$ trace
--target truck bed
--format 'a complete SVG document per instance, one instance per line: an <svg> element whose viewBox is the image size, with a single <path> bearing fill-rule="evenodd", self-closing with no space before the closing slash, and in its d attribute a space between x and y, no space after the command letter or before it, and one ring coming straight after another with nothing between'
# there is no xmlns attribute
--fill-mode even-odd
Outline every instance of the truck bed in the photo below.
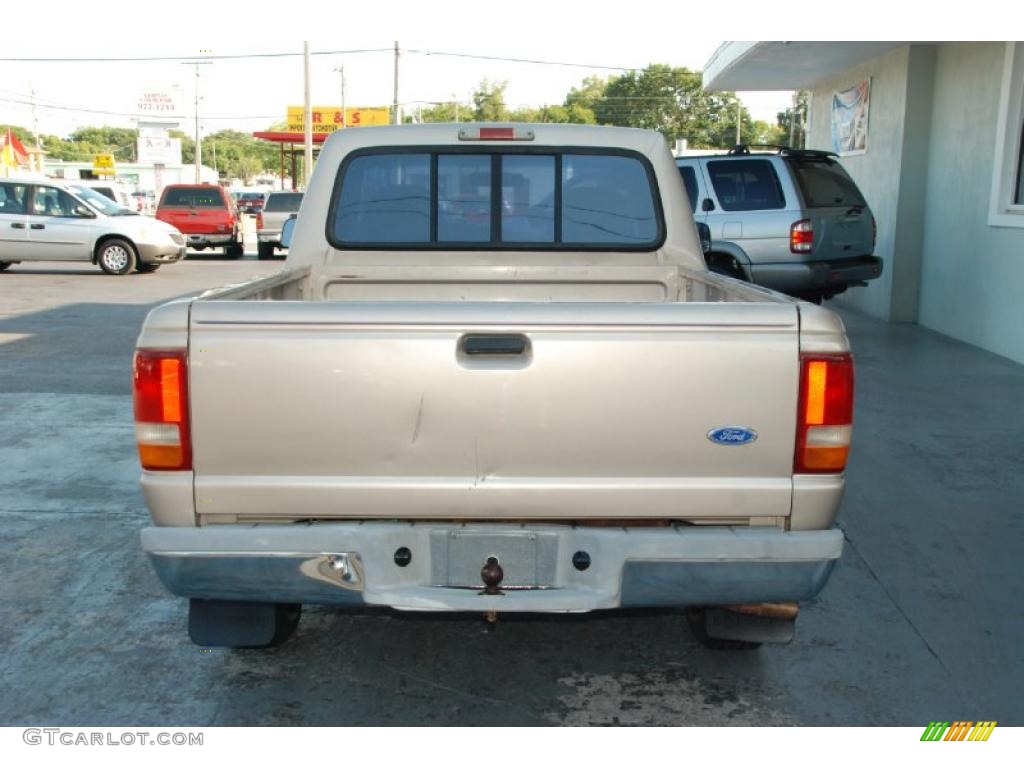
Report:
<svg viewBox="0 0 1024 768"><path fill-rule="evenodd" d="M693 523L783 524L791 509L799 318L797 304L776 294L707 273L688 274L677 266L544 268L426 267L410 279L407 267L303 268L207 293L191 304L189 316L191 419L193 426L196 513L203 522L397 518L408 519L684 520ZM467 354L462 345L469 336L501 338L511 335L527 339L522 354ZM755 424L760 437L749 446L723 446L706 439L710 428ZM758 381L758 397L750 397L750 382ZM794 404L789 410L769 407L782 401Z"/></svg>

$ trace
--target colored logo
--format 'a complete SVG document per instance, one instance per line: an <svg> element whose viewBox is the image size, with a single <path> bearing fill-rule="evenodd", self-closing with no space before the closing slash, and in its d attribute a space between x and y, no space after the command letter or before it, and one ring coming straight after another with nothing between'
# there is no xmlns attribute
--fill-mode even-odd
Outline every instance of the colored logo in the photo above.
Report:
<svg viewBox="0 0 1024 768"><path fill-rule="evenodd" d="M750 443L756 440L758 435L756 431L747 427L737 426L726 426L713 429L708 432L707 436L709 440L717 444L724 445L741 445Z"/></svg>
<svg viewBox="0 0 1024 768"><path fill-rule="evenodd" d="M947 721L934 721L929 723L921 737L920 741L987 741L998 721L956 721L951 723Z"/></svg>

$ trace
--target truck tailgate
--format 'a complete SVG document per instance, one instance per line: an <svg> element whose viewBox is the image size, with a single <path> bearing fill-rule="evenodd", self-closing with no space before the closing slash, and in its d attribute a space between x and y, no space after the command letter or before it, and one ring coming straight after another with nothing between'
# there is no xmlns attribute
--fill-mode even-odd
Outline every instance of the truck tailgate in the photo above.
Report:
<svg viewBox="0 0 1024 768"><path fill-rule="evenodd" d="M713 522L787 516L790 512L798 374L798 314L795 304L749 303L296 302L206 300L192 303L189 348L191 412L197 514L210 521L333 518L509 519L666 518ZM723 445L709 440L709 432L730 425L757 432L755 441Z"/></svg>

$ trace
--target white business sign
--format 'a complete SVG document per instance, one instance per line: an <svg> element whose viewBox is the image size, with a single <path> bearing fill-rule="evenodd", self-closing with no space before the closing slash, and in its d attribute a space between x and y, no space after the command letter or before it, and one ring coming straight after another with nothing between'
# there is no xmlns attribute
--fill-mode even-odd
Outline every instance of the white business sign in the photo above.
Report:
<svg viewBox="0 0 1024 768"><path fill-rule="evenodd" d="M181 116L182 96L182 89L178 86L145 88L138 96L136 108L140 116L153 117L164 117L175 118Z"/></svg>
<svg viewBox="0 0 1024 768"><path fill-rule="evenodd" d="M138 142L138 162L144 164L159 164L167 166L181 166L181 140L177 138L161 137L139 137Z"/></svg>

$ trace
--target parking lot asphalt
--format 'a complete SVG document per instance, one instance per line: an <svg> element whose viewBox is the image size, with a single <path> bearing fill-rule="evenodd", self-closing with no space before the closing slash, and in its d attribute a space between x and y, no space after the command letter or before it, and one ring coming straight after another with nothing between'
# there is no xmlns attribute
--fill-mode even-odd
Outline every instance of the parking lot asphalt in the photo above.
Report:
<svg viewBox="0 0 1024 768"><path fill-rule="evenodd" d="M937 719L998 720L1001 725L1024 725L1024 601L1019 592L1024 488L1024 367L912 325L891 325L844 311L858 363L856 431L840 524L847 538L843 560L819 598L803 606L794 643L746 653L708 651L692 640L679 613L651 611L564 616L503 616L492 629L480 617L306 608L296 636L273 651L202 651L187 639L185 602L166 593L141 553L137 534L149 519L139 490L131 411L130 366L135 338L147 310L165 300L274 271L280 264L254 261L251 254L239 262L195 258L148 275L109 277L90 265L21 264L0 276L0 684L0 725L123 725L150 723L187 725L564 724L723 725L740 724L921 725Z"/></svg>

